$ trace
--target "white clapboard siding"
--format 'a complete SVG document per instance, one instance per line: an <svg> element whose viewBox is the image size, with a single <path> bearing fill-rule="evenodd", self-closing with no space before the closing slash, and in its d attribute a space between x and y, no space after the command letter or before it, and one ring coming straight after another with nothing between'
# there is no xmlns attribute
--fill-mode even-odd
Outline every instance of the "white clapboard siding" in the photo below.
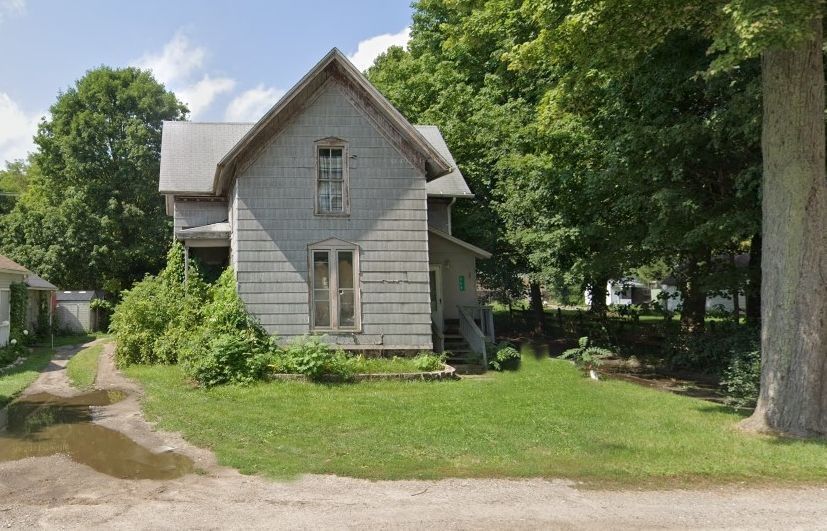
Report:
<svg viewBox="0 0 827 531"><path fill-rule="evenodd" d="M330 334L330 340L349 346L361 344L378 348L431 348L431 333L428 272L427 206L425 177L385 139L363 112L353 105L335 83L329 83L318 96L283 129L239 176L230 200L234 255L240 294L249 310L257 316L267 331L287 339L310 332L308 281L308 245L331 238L352 242L360 246L362 329L359 334ZM348 142L351 214L348 218L327 218L314 215L315 185L315 141L329 137L339 137Z"/></svg>
<svg viewBox="0 0 827 531"><path fill-rule="evenodd" d="M174 227L175 231L182 229L223 222L228 220L228 206L226 202L222 201L206 201L176 200L174 204Z"/></svg>

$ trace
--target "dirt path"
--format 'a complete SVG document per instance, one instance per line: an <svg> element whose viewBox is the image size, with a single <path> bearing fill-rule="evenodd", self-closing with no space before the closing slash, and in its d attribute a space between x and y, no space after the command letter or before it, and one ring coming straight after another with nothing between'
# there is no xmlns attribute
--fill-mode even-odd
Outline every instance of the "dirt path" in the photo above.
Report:
<svg viewBox="0 0 827 531"><path fill-rule="evenodd" d="M329 476L305 476L295 481L277 482L242 474L217 465L212 452L191 446L176 434L154 431L139 410L140 388L115 370L109 346L102 358L97 383L98 387L125 389L131 394L126 400L101 409L95 421L120 431L156 452L173 448L191 457L204 472L169 481L115 479L60 456L0 463L0 527L88 528L93 527L141 529L176 528L445 528L449 529L536 528L596 529L601 528L827 528L827 488L773 489L752 489L729 487L692 491L581 491L564 481L518 480L369 481ZM65 396L73 392L65 378L65 359L75 351L62 354L27 392L47 391Z"/></svg>

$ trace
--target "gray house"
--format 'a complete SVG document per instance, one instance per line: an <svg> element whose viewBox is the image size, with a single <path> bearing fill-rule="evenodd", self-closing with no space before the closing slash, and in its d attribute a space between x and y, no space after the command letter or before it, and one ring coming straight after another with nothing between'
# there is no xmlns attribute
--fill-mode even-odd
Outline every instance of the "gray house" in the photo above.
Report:
<svg viewBox="0 0 827 531"><path fill-rule="evenodd" d="M174 218L174 236L184 243L188 257L212 267L234 266L240 297L269 333L286 338L319 333L344 348L383 351L439 350L447 340L453 347L484 353L484 337L494 338L490 310L477 305L475 260L488 258L491 254L451 235L451 207L457 199L473 197L437 127L411 125L336 48L332 50L256 123L164 122L159 190L165 195L167 213Z"/></svg>

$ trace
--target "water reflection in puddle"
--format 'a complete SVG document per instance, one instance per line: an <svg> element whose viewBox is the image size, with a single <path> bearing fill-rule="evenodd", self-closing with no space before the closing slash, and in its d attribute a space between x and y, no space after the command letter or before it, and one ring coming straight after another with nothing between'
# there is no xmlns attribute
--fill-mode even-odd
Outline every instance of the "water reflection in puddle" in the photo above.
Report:
<svg viewBox="0 0 827 531"><path fill-rule="evenodd" d="M96 391L68 398L44 393L28 395L8 406L8 424L5 431L0 431L0 461L8 461L31 457L39 457L61 454L67 455L77 462L87 465L99 472L123 479L170 479L179 477L193 470L193 463L187 457L171 452L157 454L150 451L120 432L92 423L92 412L90 406L105 406L122 400L125 395L119 391Z"/></svg>

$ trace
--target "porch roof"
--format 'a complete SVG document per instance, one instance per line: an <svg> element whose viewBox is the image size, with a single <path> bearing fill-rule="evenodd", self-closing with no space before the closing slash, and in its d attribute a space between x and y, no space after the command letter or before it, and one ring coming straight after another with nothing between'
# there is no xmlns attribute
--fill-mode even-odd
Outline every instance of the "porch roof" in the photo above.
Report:
<svg viewBox="0 0 827 531"><path fill-rule="evenodd" d="M210 240L229 239L231 231L230 223L226 222L220 222L211 224L183 229L179 229L176 233L176 238L183 240L189 240L206 239Z"/></svg>
<svg viewBox="0 0 827 531"><path fill-rule="evenodd" d="M471 244L433 227L428 228L429 233L434 235L448 242L460 247L469 252L478 258L483 259L487 259L491 258L492 254L485 250Z"/></svg>

